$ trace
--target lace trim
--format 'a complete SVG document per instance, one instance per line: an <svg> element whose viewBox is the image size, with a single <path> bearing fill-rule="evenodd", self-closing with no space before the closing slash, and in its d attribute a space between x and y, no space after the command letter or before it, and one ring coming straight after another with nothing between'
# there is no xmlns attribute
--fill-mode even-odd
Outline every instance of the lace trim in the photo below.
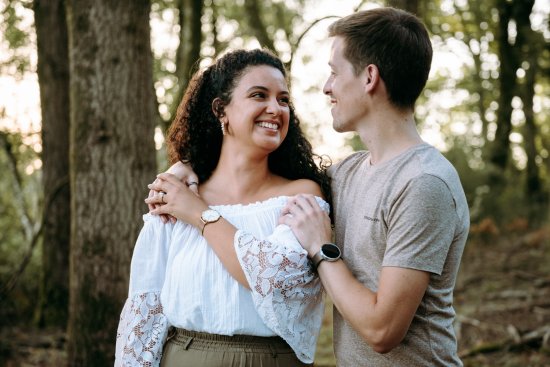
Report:
<svg viewBox="0 0 550 367"><path fill-rule="evenodd" d="M263 321L275 332L288 342L296 353L299 359L306 363L312 363L315 351L316 344L322 320L324 306L320 280L312 271L305 251L299 252L280 244L259 240L250 234L239 231L236 238L236 248L240 262L252 290L252 296L257 310Z"/></svg>
<svg viewBox="0 0 550 367"><path fill-rule="evenodd" d="M117 332L115 360L115 367L122 366L126 367L131 366L138 366L153 367L159 366L162 354L162 349L168 330L168 323L163 311L160 301L160 293L149 292L135 295L127 300L122 311Z"/></svg>

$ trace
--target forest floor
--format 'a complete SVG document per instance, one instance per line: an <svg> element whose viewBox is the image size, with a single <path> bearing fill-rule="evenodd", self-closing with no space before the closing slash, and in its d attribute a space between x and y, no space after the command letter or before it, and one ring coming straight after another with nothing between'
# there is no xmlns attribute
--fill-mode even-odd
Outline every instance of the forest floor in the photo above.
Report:
<svg viewBox="0 0 550 367"><path fill-rule="evenodd" d="M550 228L529 231L522 229L521 225L511 226L506 232L498 231L490 222L474 227L465 251L455 293L455 306L457 313L456 329L459 340L460 354L466 367L537 367L550 366ZM64 332L57 330L31 330L19 328L0 331L0 366L11 367L65 367L66 354L64 347L67 341ZM332 315L330 302L327 301L327 310L318 346L315 366L320 367L331 367L335 365L332 350Z"/></svg>

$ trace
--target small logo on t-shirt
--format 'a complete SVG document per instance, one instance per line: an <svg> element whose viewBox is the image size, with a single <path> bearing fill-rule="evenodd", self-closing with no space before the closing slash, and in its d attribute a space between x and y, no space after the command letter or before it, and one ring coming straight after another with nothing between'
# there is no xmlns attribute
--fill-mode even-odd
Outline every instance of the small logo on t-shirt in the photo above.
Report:
<svg viewBox="0 0 550 367"><path fill-rule="evenodd" d="M380 220L380 219L367 216L366 214L364 217L364 219L365 219L369 221L375 222L379 222Z"/></svg>

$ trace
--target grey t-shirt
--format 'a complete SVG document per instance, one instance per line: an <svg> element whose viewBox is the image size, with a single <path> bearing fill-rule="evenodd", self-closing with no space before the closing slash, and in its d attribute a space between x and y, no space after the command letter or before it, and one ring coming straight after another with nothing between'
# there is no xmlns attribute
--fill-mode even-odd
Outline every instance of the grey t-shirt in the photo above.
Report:
<svg viewBox="0 0 550 367"><path fill-rule="evenodd" d="M435 148L427 144L421 144L406 151L389 161L371 167L369 152L357 152L331 168L336 242L342 247L344 260L354 275L363 285L376 292L382 266L390 266L422 270L430 273L429 285L404 340L388 354L377 354L344 320L334 308L334 342L337 365L346 367L377 366L463 366L457 355L457 345L452 323L456 314L452 306L454 288L460 261L469 229L469 212L465 196L456 170Z"/></svg>

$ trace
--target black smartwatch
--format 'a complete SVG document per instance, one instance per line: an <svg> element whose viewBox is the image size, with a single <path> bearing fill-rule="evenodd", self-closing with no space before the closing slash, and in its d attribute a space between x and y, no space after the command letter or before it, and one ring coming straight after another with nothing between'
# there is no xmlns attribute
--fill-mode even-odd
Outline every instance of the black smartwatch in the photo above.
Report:
<svg viewBox="0 0 550 367"><path fill-rule="evenodd" d="M316 270L321 262L324 260L331 262L338 261L341 257L341 251L338 246L332 243L327 243L322 245L320 250L317 254L312 257L312 262L314 270Z"/></svg>

